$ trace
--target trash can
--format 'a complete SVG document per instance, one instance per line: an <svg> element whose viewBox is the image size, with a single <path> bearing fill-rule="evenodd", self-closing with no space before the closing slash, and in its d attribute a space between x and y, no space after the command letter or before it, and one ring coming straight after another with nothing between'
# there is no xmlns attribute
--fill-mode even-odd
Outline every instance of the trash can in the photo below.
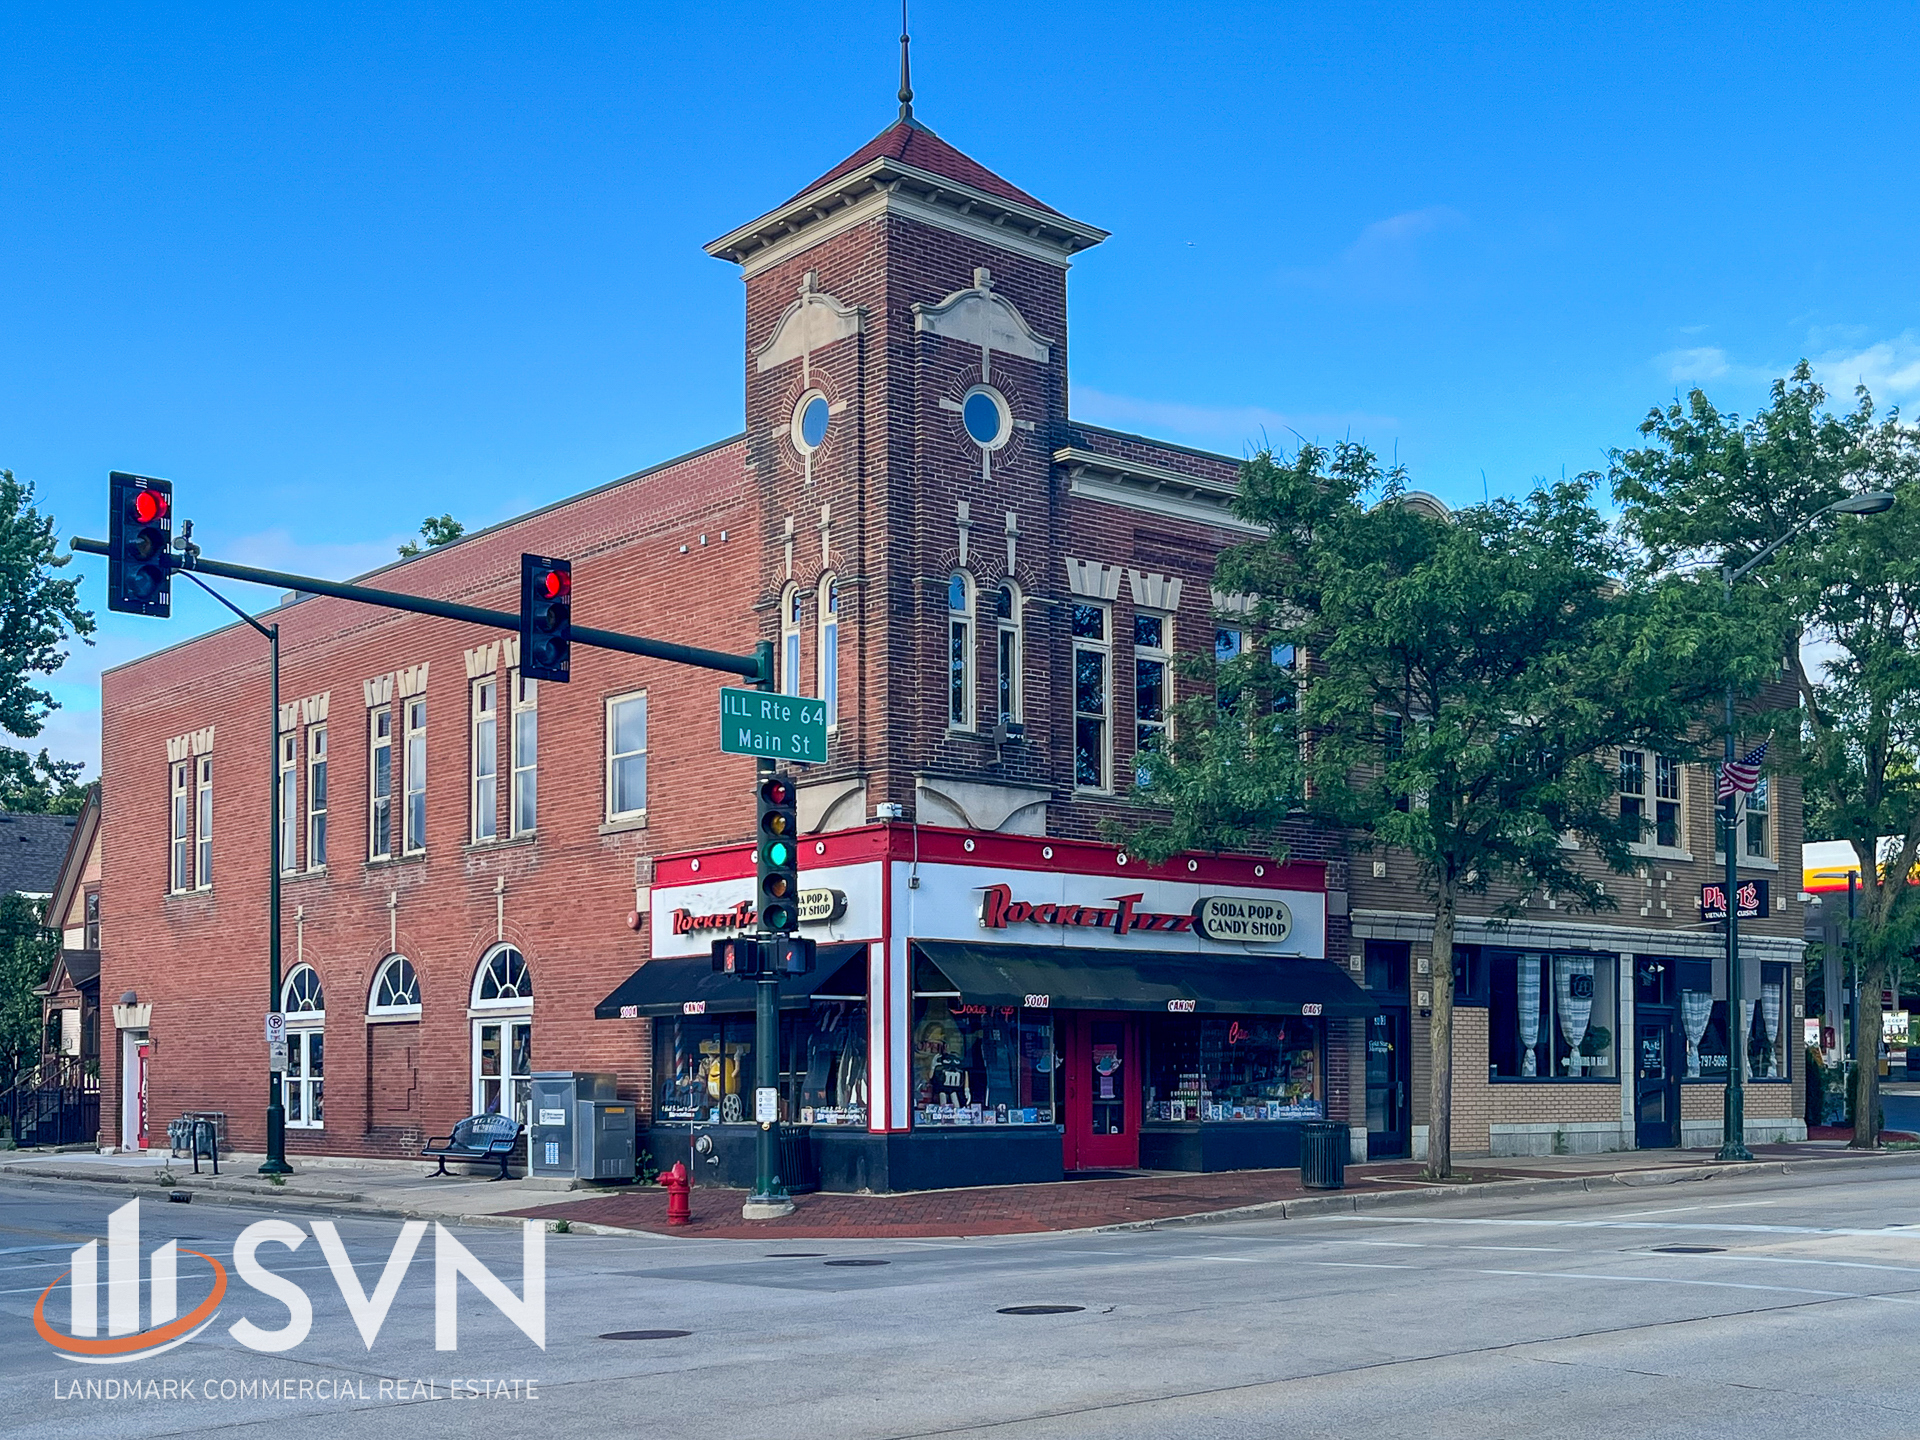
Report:
<svg viewBox="0 0 1920 1440"><path fill-rule="evenodd" d="M782 1125L777 1130L778 1141L776 1159L778 1175L790 1194L811 1193L819 1189L819 1179L813 1161L809 1127Z"/></svg>
<svg viewBox="0 0 1920 1440"><path fill-rule="evenodd" d="M1303 1126L1301 1149L1301 1182L1306 1189L1338 1189L1344 1187L1344 1172L1349 1146L1349 1131L1346 1125L1328 1122L1309 1122Z"/></svg>

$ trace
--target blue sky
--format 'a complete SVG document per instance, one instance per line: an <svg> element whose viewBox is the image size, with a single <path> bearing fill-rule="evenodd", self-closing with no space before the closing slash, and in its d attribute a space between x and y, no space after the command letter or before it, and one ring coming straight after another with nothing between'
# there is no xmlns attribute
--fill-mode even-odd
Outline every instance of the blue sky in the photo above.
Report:
<svg viewBox="0 0 1920 1440"><path fill-rule="evenodd" d="M0 17L0 463L34 482L66 533L101 533L108 470L169 476L210 554L338 577L382 563L429 512L485 524L733 433L741 422L741 284L700 244L772 206L888 124L894 109L897 12L886 2L807 7L746 1L716 6L6 6ZM1651 406L1694 384L1743 413L1803 354L1841 391L1864 378L1885 403L1920 400L1920 308L1913 181L1915 6L1496 6L921 3L913 19L918 116L965 151L1065 212L1114 232L1071 272L1073 409L1080 418L1237 453L1262 439L1362 437L1408 464L1416 484L1458 501L1601 465ZM217 623L209 602L182 599L170 623L103 615L99 644L68 663L46 743L91 763L97 754L98 670ZM105 562L84 559L97 609Z"/></svg>

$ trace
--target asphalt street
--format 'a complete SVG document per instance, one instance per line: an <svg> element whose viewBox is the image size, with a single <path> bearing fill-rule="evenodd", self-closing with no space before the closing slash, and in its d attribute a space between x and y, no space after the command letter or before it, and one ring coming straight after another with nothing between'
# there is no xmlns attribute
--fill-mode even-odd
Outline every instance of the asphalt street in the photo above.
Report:
<svg viewBox="0 0 1920 1440"><path fill-rule="evenodd" d="M235 1278L214 1321L176 1350L121 1365L71 1363L35 1333L31 1314L44 1289L48 1324L67 1333L70 1250L106 1233L107 1213L131 1192L99 1184L8 1185L0 1195L0 1432L43 1438L272 1433L276 1436L519 1435L1124 1437L1330 1436L1631 1437L1912 1436L1920 1426L1920 1157L1814 1175L1745 1176L1528 1199L1477 1198L1342 1217L981 1240L781 1243L551 1235L546 1240L546 1348L539 1349L465 1279L459 1282L458 1350L435 1350L435 1235L424 1237L371 1349L363 1341L305 1212L144 1202L142 1252L177 1237L182 1315L209 1293L202 1250L233 1271L233 1239L248 1223L278 1217L308 1232L300 1248L264 1245L261 1261L312 1297L309 1337L281 1355L244 1349L228 1328L242 1318L266 1331L287 1323L288 1306ZM400 1231L400 1221L337 1218L338 1236L370 1295ZM510 1230L462 1226L454 1234L515 1293L521 1290L521 1237ZM667 1338L609 1339L609 1333L684 1330ZM1060 1313L1002 1314L1019 1306L1078 1306Z"/></svg>

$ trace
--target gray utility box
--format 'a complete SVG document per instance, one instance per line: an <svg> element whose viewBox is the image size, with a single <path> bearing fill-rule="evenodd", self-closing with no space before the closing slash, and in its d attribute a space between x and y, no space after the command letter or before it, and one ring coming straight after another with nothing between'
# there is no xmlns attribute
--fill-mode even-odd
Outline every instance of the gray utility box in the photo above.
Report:
<svg viewBox="0 0 1920 1440"><path fill-rule="evenodd" d="M617 1107L615 1076L609 1072L535 1072L532 1077L529 1134L529 1174L542 1177L581 1178L591 1174L581 1167L582 1149L579 1107L584 1103L606 1103Z"/></svg>
<svg viewBox="0 0 1920 1440"><path fill-rule="evenodd" d="M623 1101L581 1100L576 1103L578 1130L578 1178L594 1180L633 1180L636 1175L636 1114L634 1105Z"/></svg>

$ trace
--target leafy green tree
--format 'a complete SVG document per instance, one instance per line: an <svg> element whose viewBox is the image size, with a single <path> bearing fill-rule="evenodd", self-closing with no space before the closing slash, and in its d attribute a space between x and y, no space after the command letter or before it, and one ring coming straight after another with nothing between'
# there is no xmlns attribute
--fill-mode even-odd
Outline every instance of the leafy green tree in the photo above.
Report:
<svg viewBox="0 0 1920 1440"><path fill-rule="evenodd" d="M1864 997L1873 997L1854 1018L1856 1147L1878 1145L1879 996L1920 933L1920 888L1903 883L1920 857L1920 490L1920 435L1894 412L1879 417L1864 387L1849 412L1835 415L1805 361L1773 385L1768 405L1748 420L1717 410L1701 391L1650 413L1640 428L1648 444L1614 456L1612 487L1649 568L1702 563L1739 565L1848 493L1872 489L1896 494L1892 511L1856 520L1840 515L1809 526L1738 587L1741 622L1778 635L1798 694L1799 711L1779 717L1779 763L1801 775L1818 834L1851 841L1864 866L1852 939Z"/></svg>
<svg viewBox="0 0 1920 1440"><path fill-rule="evenodd" d="M57 576L72 558L57 551L53 518L36 509L32 484L18 481L10 470L0 470L0 731L23 740L37 736L57 703L47 690L33 683L34 677L55 673L68 657L65 646L70 636L88 637L95 627L92 615L79 604L78 581ZM41 809L63 802L79 769L43 756L37 761L22 751L0 745L0 809Z"/></svg>
<svg viewBox="0 0 1920 1440"><path fill-rule="evenodd" d="M78 814L86 800L89 787L79 781L83 763L57 760L43 747L37 756L9 748L0 748L0 809L20 813Z"/></svg>
<svg viewBox="0 0 1920 1440"><path fill-rule="evenodd" d="M1542 487L1523 500L1496 500L1443 517L1406 499L1404 471L1385 469L1367 447L1347 442L1328 450L1306 444L1289 463L1263 452L1243 466L1236 513L1271 532L1221 555L1216 586L1257 597L1246 628L1259 643L1221 673L1231 705L1206 695L1183 705L1171 744L1146 758L1137 798L1167 812L1142 826L1133 843L1151 859L1190 845L1274 844L1289 814L1345 830L1361 848L1389 846L1411 857L1434 915L1428 1174L1450 1176L1453 1013L1452 943L1462 898L1487 895L1500 913L1517 914L1530 894L1544 890L1574 908L1609 909L1605 871L1629 869L1638 832L1619 818L1610 748L1636 743L1683 755L1721 675L1713 591L1678 579L1626 585L1622 554L1591 498L1594 477ZM1289 672L1274 661L1305 660Z"/></svg>
<svg viewBox="0 0 1920 1440"><path fill-rule="evenodd" d="M19 894L0 895L0 1089L12 1084L19 1075L38 1064L41 1040L41 1007L33 989L46 981L58 952L58 936L42 926L39 904Z"/></svg>
<svg viewBox="0 0 1920 1440"><path fill-rule="evenodd" d="M401 558L413 558L432 548L436 548L463 537L466 528L449 513L438 517L426 517L420 526L419 533L425 543L417 543L410 540L402 543L397 550Z"/></svg>

